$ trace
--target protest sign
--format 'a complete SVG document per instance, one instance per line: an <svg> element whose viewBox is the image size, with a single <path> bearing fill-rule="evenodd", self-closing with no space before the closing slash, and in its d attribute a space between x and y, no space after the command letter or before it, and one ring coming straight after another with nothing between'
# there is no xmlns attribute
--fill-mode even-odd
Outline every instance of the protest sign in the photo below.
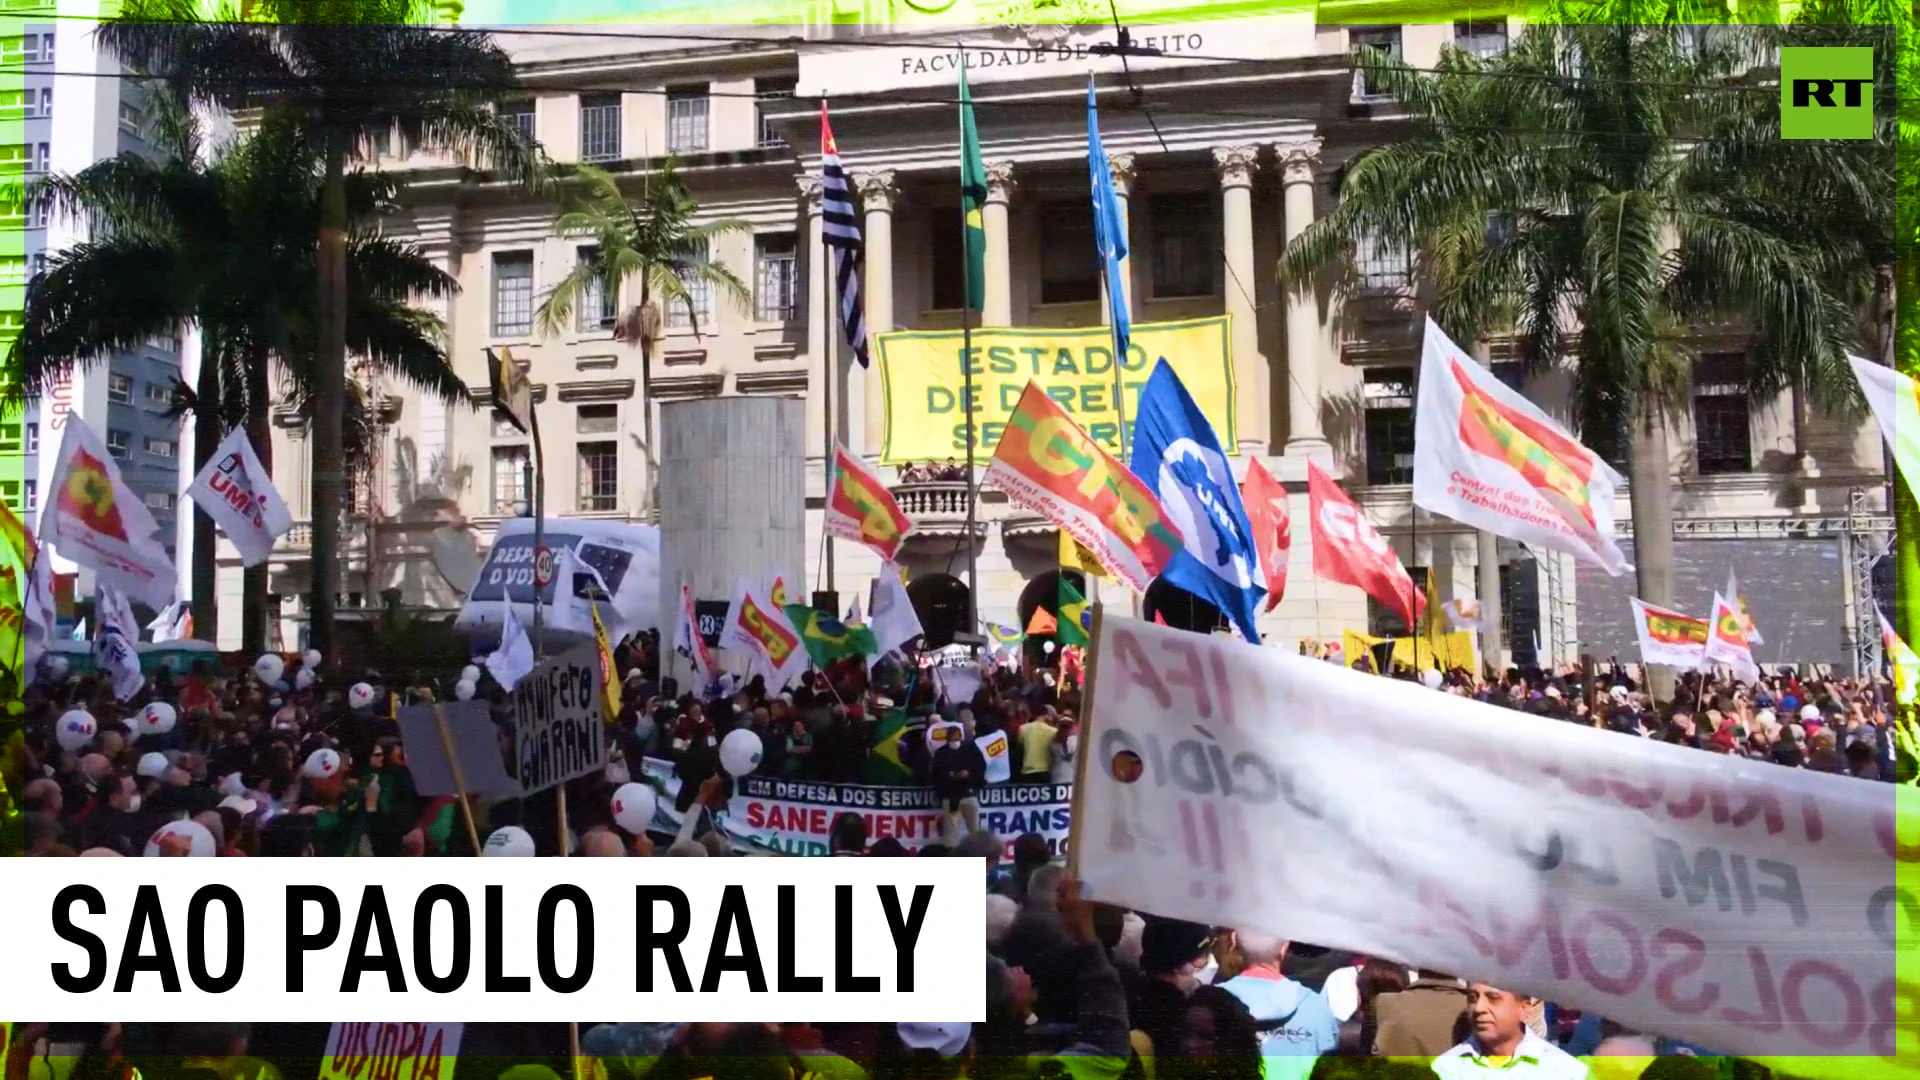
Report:
<svg viewBox="0 0 1920 1080"><path fill-rule="evenodd" d="M608 759L606 723L602 716L603 684L597 648L590 644L546 663L521 680L513 692L516 777L524 793L531 794L575 778L604 770Z"/></svg>
<svg viewBox="0 0 1920 1080"><path fill-rule="evenodd" d="M1913 1076L1920 1071L1895 1061L1897 1015L1912 1016L1913 985L1895 976L1915 901L1896 879L1896 866L1920 859L1904 797L1884 785L1728 757L1538 718L1284 653L1123 619L1107 619L1098 642L1073 857L1089 898L1210 925L1242 927L1470 977L1734 1055L1793 1058L1795 1075Z"/></svg>
<svg viewBox="0 0 1920 1080"><path fill-rule="evenodd" d="M498 800L521 795L521 787L505 770L499 728L494 724L486 701L472 701L409 706L398 709L395 717L407 752L407 765L417 792L427 798L458 794L463 785L466 793ZM440 717L446 724L446 739L441 738Z"/></svg>
<svg viewBox="0 0 1920 1080"><path fill-rule="evenodd" d="M318 1080L452 1080L464 1026L457 1023L334 1023L329 1034Z"/></svg>
<svg viewBox="0 0 1920 1080"><path fill-rule="evenodd" d="M1121 452L1120 423L1135 416L1137 400L1158 359L1165 358L1190 391L1230 455L1236 452L1234 381L1226 316L1181 321L1133 324L1120 380L1127 398L1124 411L1116 403L1111 330L1101 326L1066 329L976 328L971 331L974 422L979 433L975 453L981 459L992 455L1030 380L1071 416L1109 453ZM959 330L883 332L875 338L885 392L886 432L880 463L894 465L963 457L967 447L962 334Z"/></svg>
<svg viewBox="0 0 1920 1080"><path fill-rule="evenodd" d="M1011 780L1011 761L1009 740L1004 731L993 731L974 740L986 764L984 779L990 784L1005 783Z"/></svg>

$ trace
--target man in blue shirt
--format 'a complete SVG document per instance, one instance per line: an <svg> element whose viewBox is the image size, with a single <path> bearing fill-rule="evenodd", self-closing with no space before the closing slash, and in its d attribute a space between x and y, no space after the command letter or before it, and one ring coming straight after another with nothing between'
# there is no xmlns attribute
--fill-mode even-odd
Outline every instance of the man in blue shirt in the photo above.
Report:
<svg viewBox="0 0 1920 1080"><path fill-rule="evenodd" d="M1332 1053L1339 1045L1338 1026L1323 996L1281 973L1289 943L1273 935L1252 931L1236 932L1237 945L1248 966L1243 972L1219 985L1246 1005L1261 1034L1261 1050L1266 1080L1306 1080L1319 1056Z"/></svg>

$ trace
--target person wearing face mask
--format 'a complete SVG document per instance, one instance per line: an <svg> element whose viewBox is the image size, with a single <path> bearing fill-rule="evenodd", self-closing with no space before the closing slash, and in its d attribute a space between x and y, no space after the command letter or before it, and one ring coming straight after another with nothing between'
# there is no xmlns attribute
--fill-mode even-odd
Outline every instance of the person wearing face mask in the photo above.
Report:
<svg viewBox="0 0 1920 1080"><path fill-rule="evenodd" d="M1281 973L1289 943L1273 935L1252 931L1241 931L1234 935L1247 968L1220 986L1247 1006L1260 1036L1260 1051L1267 1080L1305 1080L1319 1056L1331 1053L1339 1046L1339 1028L1324 997Z"/></svg>
<svg viewBox="0 0 1920 1080"><path fill-rule="evenodd" d="M106 811L92 816L89 823L88 842L90 846L108 847L125 855L137 855L143 850L147 840L168 819L168 815L147 808L132 777L116 776L104 782L107 806Z"/></svg>
<svg viewBox="0 0 1920 1080"><path fill-rule="evenodd" d="M1156 1054L1176 1055L1183 1044L1183 1028L1187 1018L1187 998L1197 987L1210 983L1217 966L1210 952L1214 936L1208 927L1179 920L1149 917L1143 930L1139 977L1130 989L1127 1014L1134 1037L1132 1041L1135 1052L1149 1065Z"/></svg>

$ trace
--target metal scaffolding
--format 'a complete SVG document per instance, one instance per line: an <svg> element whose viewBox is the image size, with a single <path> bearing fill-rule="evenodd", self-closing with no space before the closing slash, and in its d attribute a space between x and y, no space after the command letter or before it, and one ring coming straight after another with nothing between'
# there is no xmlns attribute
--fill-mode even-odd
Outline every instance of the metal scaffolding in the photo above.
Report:
<svg viewBox="0 0 1920 1080"><path fill-rule="evenodd" d="M1841 534L1842 554L1849 572L1847 580L1848 622L1855 677L1877 675L1882 669L1884 661L1877 602L1874 596L1874 571L1881 560L1886 557L1893 535L1892 517L1876 515L1869 504L1871 491L1857 487L1849 490L1849 515Z"/></svg>

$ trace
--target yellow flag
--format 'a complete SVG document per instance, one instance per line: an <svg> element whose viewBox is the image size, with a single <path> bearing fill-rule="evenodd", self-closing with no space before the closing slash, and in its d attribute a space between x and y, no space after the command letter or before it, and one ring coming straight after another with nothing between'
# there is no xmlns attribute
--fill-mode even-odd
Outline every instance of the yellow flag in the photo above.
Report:
<svg viewBox="0 0 1920 1080"><path fill-rule="evenodd" d="M1077 570L1089 577L1111 579L1111 576L1101 562L1074 539L1070 533L1063 529L1059 533L1059 562L1064 567Z"/></svg>
<svg viewBox="0 0 1920 1080"><path fill-rule="evenodd" d="M607 724L617 723L621 708L621 688L615 664L612 646L595 604L591 606L595 637L604 687L603 718Z"/></svg>

